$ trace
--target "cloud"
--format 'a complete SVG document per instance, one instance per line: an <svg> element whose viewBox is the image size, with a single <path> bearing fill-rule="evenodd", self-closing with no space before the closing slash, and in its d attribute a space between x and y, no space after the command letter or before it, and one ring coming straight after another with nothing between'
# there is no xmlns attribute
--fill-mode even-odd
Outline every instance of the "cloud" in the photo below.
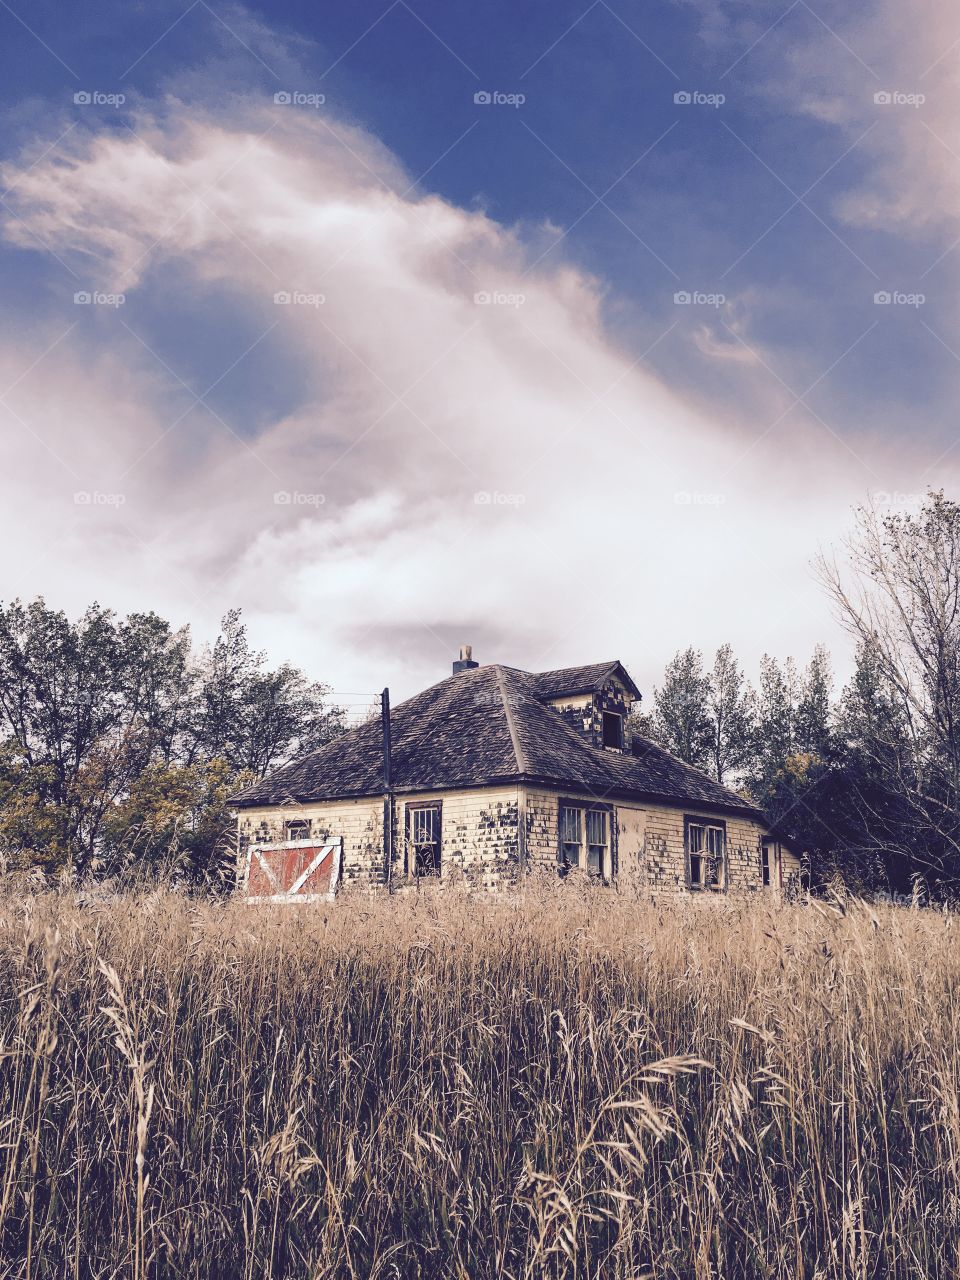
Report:
<svg viewBox="0 0 960 1280"><path fill-rule="evenodd" d="M4 234L14 244L37 253L38 240L76 272L82 287L125 294L122 308L73 307L71 279L47 339L82 320L5 398L20 434L10 477L18 492L0 516L12 580L27 594L35 581L79 604L88 597L196 618L207 627L231 604L243 606L256 639L341 687L414 689L447 673L455 639L484 644L479 658L536 668L619 655L649 684L676 647L732 642L750 661L766 650L803 652L835 632L807 568L817 539L830 540L868 488L915 489L900 459L854 441L841 444L784 391L769 419L718 421L687 403L609 340L602 325L603 285L570 265L533 268L519 232L413 187L399 162L371 134L320 111L266 102L213 113L170 99L132 118L129 129L77 131L45 157L42 143L3 175L13 189ZM7 385L36 358L35 347L10 338L0 352ZM121 504L73 502L74 488L124 496ZM40 553L29 573L18 571L17 534ZM237 341L206 370L203 355L236 327ZM34 505L30 480L41 466L55 480ZM203 377L184 377L170 351L196 360ZM735 354L704 330L709 355ZM296 371L277 387L276 367Z"/></svg>

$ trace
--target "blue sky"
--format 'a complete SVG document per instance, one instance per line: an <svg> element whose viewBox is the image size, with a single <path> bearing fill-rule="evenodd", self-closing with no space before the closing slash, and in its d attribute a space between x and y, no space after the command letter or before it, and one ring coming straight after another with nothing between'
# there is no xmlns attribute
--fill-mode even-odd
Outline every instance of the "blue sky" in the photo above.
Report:
<svg viewBox="0 0 960 1280"><path fill-rule="evenodd" d="M4 595L44 593L72 609L96 595L123 608L152 606L209 631L219 611L240 603L262 643L338 684L413 688L442 673L454 641L473 640L481 658L534 667L620 655L648 686L677 647L734 642L752 666L765 650L804 658L819 637L845 653L808 567L819 546L838 545L853 503L951 483L960 341L956 332L957 52L960 24L939 0L850 8L826 3L529 4L362 0L350 5L94 4L75 10L1 3L5 180L0 328L11 456L8 518L37 554L11 556ZM277 312L276 290L320 295L328 281L335 291L320 304ZM74 304L77 291L124 295L121 306ZM407 370L418 402L399 396Z"/></svg>

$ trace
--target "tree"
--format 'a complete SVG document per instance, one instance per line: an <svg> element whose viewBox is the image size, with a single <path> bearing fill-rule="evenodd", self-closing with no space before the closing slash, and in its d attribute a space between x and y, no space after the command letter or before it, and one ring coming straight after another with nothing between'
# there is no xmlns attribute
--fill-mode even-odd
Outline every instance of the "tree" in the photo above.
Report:
<svg viewBox="0 0 960 1280"><path fill-rule="evenodd" d="M773 657L765 654L761 662L760 686L757 715L756 746L752 772L754 790L761 794L768 789L794 751L796 723L796 679L793 661L789 657L783 668Z"/></svg>
<svg viewBox="0 0 960 1280"><path fill-rule="evenodd" d="M115 874L133 866L154 873L160 870L195 881L201 879L220 881L233 859L235 847L235 821L226 801L237 787L253 780L252 775L238 776L223 759L189 765L152 764L137 778L126 797L112 809L104 824L103 839L99 854L104 869Z"/></svg>
<svg viewBox="0 0 960 1280"><path fill-rule="evenodd" d="M214 647L197 659L187 628L175 631L153 612L122 618L94 603L75 623L39 599L26 606L18 601L0 607L0 850L10 865L85 870L101 863L105 849L135 848L154 857L155 839L170 842L172 835L154 813L159 792L183 812L175 831L197 873L210 864L211 832L221 820L225 796L246 778L258 778L293 755L328 741L343 728L343 711L328 706L329 688L309 680L290 663L271 670L264 655L250 650L239 611L228 613Z"/></svg>
<svg viewBox="0 0 960 1280"><path fill-rule="evenodd" d="M904 815L911 839L886 852L906 860L908 873L925 875L933 886L952 893L960 882L960 507L939 492L929 492L919 513L882 514L870 506L858 509L854 533L847 542L848 564L820 558L820 574L843 623L870 657L881 705L891 708L879 738L863 739L863 748L872 769ZM897 742L888 738L896 725Z"/></svg>
<svg viewBox="0 0 960 1280"><path fill-rule="evenodd" d="M717 650L712 671L709 676L706 708L710 729L710 762L713 776L723 784L730 774L739 775L749 763L755 746L755 696L746 681L729 644L725 644Z"/></svg>
<svg viewBox="0 0 960 1280"><path fill-rule="evenodd" d="M708 708L710 682L703 669L702 655L691 647L677 654L665 670L663 686L655 690L654 725L658 740L679 759L702 769L709 763L713 735Z"/></svg>
<svg viewBox="0 0 960 1280"><path fill-rule="evenodd" d="M239 610L230 610L221 623L221 633L203 661L197 731L190 759L226 759L234 769L250 771L257 780L292 757L326 744L344 728L343 709L328 707L329 686L309 682L300 670L287 663L272 671L266 669L266 654L251 649Z"/></svg>
<svg viewBox="0 0 960 1280"><path fill-rule="evenodd" d="M833 680L829 653L823 645L817 645L801 682L795 717L795 744L798 750L823 760L829 756L831 741L831 696Z"/></svg>

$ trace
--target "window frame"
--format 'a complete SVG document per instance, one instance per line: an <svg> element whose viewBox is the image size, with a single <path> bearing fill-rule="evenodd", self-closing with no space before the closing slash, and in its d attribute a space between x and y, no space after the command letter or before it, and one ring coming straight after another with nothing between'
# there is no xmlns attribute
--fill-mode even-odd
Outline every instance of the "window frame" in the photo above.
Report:
<svg viewBox="0 0 960 1280"><path fill-rule="evenodd" d="M613 805L605 802L591 801L569 797L561 797L558 804L557 835L557 859L559 875L565 876L573 869L580 870L591 877L608 883L614 879L617 873L617 862L615 838L616 828ZM566 847L575 842L563 839L570 829L565 827L564 814L568 809L577 812L578 856L576 863L569 862L565 851ZM605 840L602 846L590 841L590 814L599 814L603 819ZM590 849L600 847L599 870L590 871Z"/></svg>
<svg viewBox="0 0 960 1280"><path fill-rule="evenodd" d="M625 731L625 717L621 713L601 708L601 739L603 750L624 751ZM606 729L608 719L616 719L618 727L616 743L608 743Z"/></svg>
<svg viewBox="0 0 960 1280"><path fill-rule="evenodd" d="M311 819L290 819L283 822L284 841L310 840L312 824Z"/></svg>
<svg viewBox="0 0 960 1280"><path fill-rule="evenodd" d="M762 838L760 856L760 876L762 888L783 888L783 867L781 847L779 841L769 838ZM764 864L765 855L767 864L765 868ZM768 878L764 879L765 871Z"/></svg>
<svg viewBox="0 0 960 1280"><path fill-rule="evenodd" d="M443 868L443 852L442 801L438 800L405 802L404 809L405 855L407 876L414 879L427 878L441 878ZM435 815L435 840L430 842L435 848L431 869L423 868L417 855L413 837L414 814L429 811Z"/></svg>
<svg viewBox="0 0 960 1280"><path fill-rule="evenodd" d="M684 814L684 856L686 889L695 892L721 893L727 891L729 882L728 870L727 828L725 819L693 814ZM693 828L706 830L717 830L721 832L722 850L719 860L718 875L715 883L707 883L703 879L693 880L693 856L699 857L702 865L701 852L709 853L709 849L693 851L691 847L691 832Z"/></svg>

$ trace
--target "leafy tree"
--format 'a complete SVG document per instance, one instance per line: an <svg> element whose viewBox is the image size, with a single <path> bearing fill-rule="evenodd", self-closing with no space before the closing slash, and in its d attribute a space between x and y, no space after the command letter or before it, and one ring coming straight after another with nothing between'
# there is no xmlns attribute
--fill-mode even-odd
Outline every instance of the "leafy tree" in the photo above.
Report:
<svg viewBox="0 0 960 1280"><path fill-rule="evenodd" d="M138 848L154 858L158 841L178 847L198 873L209 866L223 799L244 777L257 778L297 753L329 740L343 728L343 712L327 707L328 690L287 663L271 671L263 654L251 651L238 610L227 614L215 645L198 659L192 650L189 629L174 630L153 612L122 618L94 603L75 623L39 599L27 605L17 601L0 608L0 849L10 865L84 869L102 864L104 849ZM159 820L161 791L180 815L174 833Z"/></svg>
<svg viewBox="0 0 960 1280"><path fill-rule="evenodd" d="M691 647L676 655L666 668L663 685L655 690L654 726L658 740L678 758L696 767L703 768L709 763L713 736L708 709L710 682L703 669L702 655Z"/></svg>
<svg viewBox="0 0 960 1280"><path fill-rule="evenodd" d="M252 775L238 776L222 758L188 765L152 764L137 778L124 800L113 808L105 822L100 857L104 869L116 873L132 865L196 880L204 878L215 881L223 879L232 862L235 845L235 821L226 801L237 787L253 780Z"/></svg>
<svg viewBox="0 0 960 1280"><path fill-rule="evenodd" d="M829 654L824 646L818 645L815 649L810 663L803 675L796 709L795 726L796 747L799 751L810 754L822 760L829 756L831 741L831 694L833 680Z"/></svg>
<svg viewBox="0 0 960 1280"><path fill-rule="evenodd" d="M713 776L723 784L730 775L739 776L749 764L755 747L756 698L745 679L729 643L717 649L713 668L708 678L706 708L710 729L710 765Z"/></svg>
<svg viewBox="0 0 960 1280"><path fill-rule="evenodd" d="M767 654L761 661L760 685L757 714L756 747L752 771L753 789L762 795L771 785L794 751L796 740L796 676L792 659L788 659L784 667Z"/></svg>
<svg viewBox="0 0 960 1280"><path fill-rule="evenodd" d="M201 676L199 726L191 758L226 759L234 769L250 771L257 779L296 755L325 744L344 729L343 710L328 708L329 686L308 682L301 671L287 663L272 671L266 669L266 654L251 649L239 610L232 610L223 618L220 635L204 660Z"/></svg>

